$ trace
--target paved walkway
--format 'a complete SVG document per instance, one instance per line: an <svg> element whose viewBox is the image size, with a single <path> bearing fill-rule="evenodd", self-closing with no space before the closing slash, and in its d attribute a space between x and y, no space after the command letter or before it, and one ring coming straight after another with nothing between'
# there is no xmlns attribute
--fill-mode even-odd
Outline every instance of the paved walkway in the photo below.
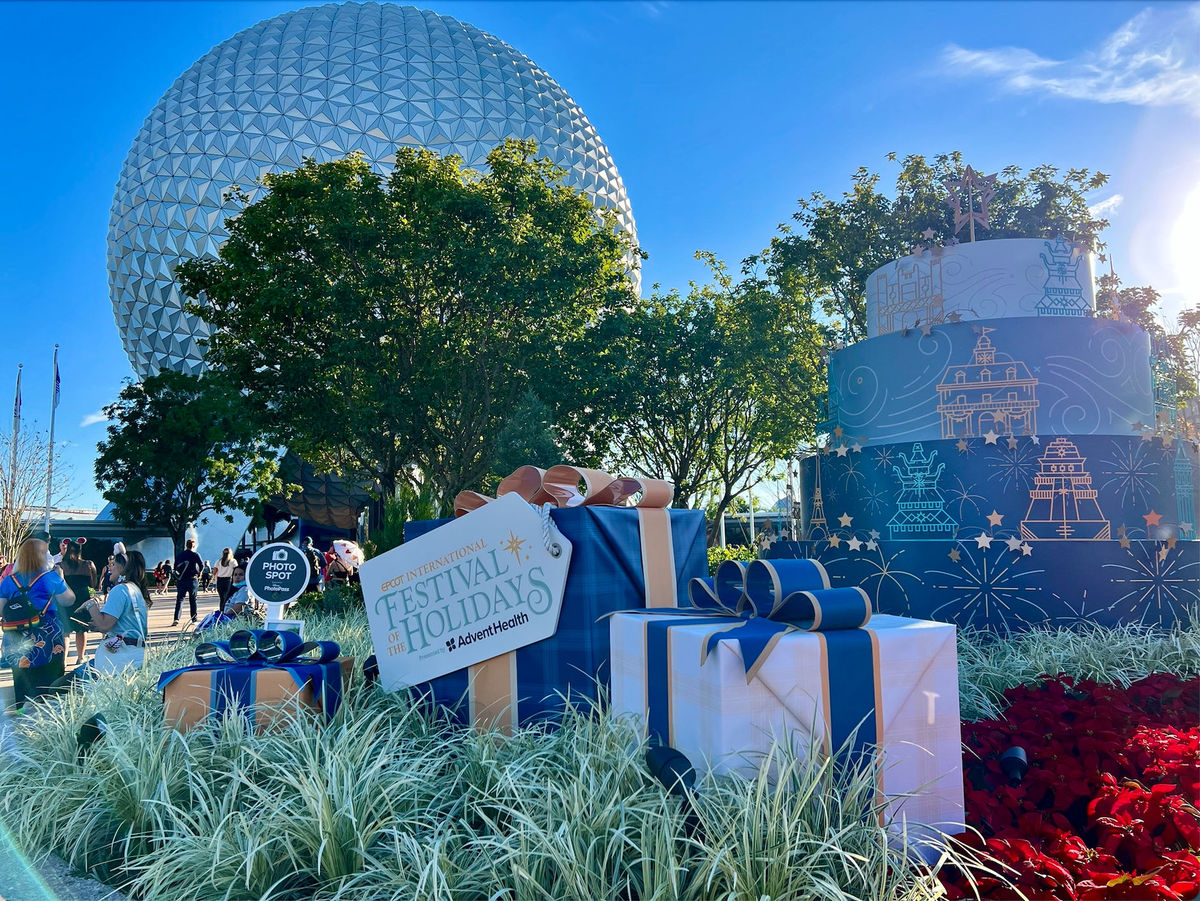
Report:
<svg viewBox="0 0 1200 901"><path fill-rule="evenodd" d="M149 614L150 646L160 645L176 639L186 632L190 632L195 626L189 623L188 603L185 597L182 607L182 619L179 626L172 628L171 624L173 617L175 592L172 587L166 595L151 591L149 599L152 604ZM12 674L8 668L0 668L0 708L5 710L13 703ZM198 619L217 609L217 595L215 591L198 592ZM98 633L88 633L84 659L90 659L103 636ZM67 636L66 670L71 671L76 665L73 636ZM0 726L0 742L3 742L3 730Z"/></svg>

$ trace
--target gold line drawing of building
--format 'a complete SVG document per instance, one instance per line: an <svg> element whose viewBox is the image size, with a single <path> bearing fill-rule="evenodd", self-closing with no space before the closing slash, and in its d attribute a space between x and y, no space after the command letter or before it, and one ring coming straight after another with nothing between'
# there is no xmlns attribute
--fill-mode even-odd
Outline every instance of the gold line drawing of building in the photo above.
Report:
<svg viewBox="0 0 1200 901"><path fill-rule="evenodd" d="M887 271L875 275L878 335L918 326L922 322L940 322L943 317L942 261L938 256L932 255L928 261L913 257L895 263L896 281L891 280Z"/></svg>
<svg viewBox="0 0 1200 901"><path fill-rule="evenodd" d="M1097 500L1098 492L1091 487L1091 475L1083 468L1087 458L1081 457L1075 443L1061 437L1053 440L1039 459L1040 471L1034 478L1034 486L1030 491L1030 506L1020 525L1021 538L1032 540L1108 540L1111 536L1110 524L1101 511Z"/></svg>
<svg viewBox="0 0 1200 901"><path fill-rule="evenodd" d="M974 348L972 364L948 365L937 388L939 396L938 412L941 418L942 439L980 436L991 430L999 434L1036 434L1036 410L1039 405L1036 395L1038 380L1033 377L1025 363L1012 359L997 361L995 348L988 335L993 329L984 326Z"/></svg>

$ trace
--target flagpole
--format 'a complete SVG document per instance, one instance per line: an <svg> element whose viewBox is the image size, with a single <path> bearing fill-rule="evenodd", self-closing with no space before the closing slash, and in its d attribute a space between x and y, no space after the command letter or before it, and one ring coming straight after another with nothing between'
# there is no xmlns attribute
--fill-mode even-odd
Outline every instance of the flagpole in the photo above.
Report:
<svg viewBox="0 0 1200 901"><path fill-rule="evenodd" d="M44 516L44 529L49 541L50 523L50 514L52 490L54 434L55 424L55 416L59 398L59 376L57 360L57 356L59 345L56 344L54 349L53 364L52 393L52 405L49 432L47 475L46 498Z"/></svg>
<svg viewBox="0 0 1200 901"><path fill-rule="evenodd" d="M10 475L6 503L9 509L10 515L15 515L15 487L21 407L21 383L23 364L18 364L18 371L16 383L13 418L13 426L11 440L11 452Z"/></svg>

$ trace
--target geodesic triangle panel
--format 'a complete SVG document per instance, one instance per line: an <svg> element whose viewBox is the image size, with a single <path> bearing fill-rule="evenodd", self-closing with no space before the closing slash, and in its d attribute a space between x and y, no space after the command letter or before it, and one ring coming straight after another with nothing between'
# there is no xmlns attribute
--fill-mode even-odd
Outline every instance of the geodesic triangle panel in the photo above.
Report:
<svg viewBox="0 0 1200 901"><path fill-rule="evenodd" d="M124 162L112 205L108 242L109 292L124 347L140 378L166 368L196 371L202 367L194 339L206 334L201 323L182 309L185 302L170 275L182 257L213 254L225 237L224 220L236 210L222 196L233 184L252 191L255 179L265 172L297 168L306 155L325 162L358 150L378 169L390 168L397 144L424 146L441 154L458 153L469 167L484 168L487 153L504 138L535 138L542 154L567 171L566 182L617 213L621 227L636 239L636 228L628 197L611 155L578 105L536 64L505 43L463 22L414 8L371 2L303 8L256 24L215 47L180 76L147 117Z"/></svg>

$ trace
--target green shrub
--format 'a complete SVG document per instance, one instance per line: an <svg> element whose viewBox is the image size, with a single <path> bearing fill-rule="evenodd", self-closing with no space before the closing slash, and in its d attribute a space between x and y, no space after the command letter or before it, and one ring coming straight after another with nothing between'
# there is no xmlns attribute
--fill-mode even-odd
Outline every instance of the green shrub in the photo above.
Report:
<svg viewBox="0 0 1200 901"><path fill-rule="evenodd" d="M353 611L365 611L365 605L360 584L328 584L323 592L307 592L295 601L293 607L289 608L289 615L334 614L343 615Z"/></svg>
<svg viewBox="0 0 1200 901"><path fill-rule="evenodd" d="M718 545L707 548L709 575L715 576L717 569L721 563L728 560L741 561L748 561L757 559L759 555L757 549L749 546L733 545L722 547Z"/></svg>
<svg viewBox="0 0 1200 901"><path fill-rule="evenodd" d="M363 542L363 550L368 559L403 544L403 529L406 522L436 518L438 514L438 506L428 485L417 489L406 483L401 485L395 497L384 498L381 513L381 522L371 529L368 539Z"/></svg>

